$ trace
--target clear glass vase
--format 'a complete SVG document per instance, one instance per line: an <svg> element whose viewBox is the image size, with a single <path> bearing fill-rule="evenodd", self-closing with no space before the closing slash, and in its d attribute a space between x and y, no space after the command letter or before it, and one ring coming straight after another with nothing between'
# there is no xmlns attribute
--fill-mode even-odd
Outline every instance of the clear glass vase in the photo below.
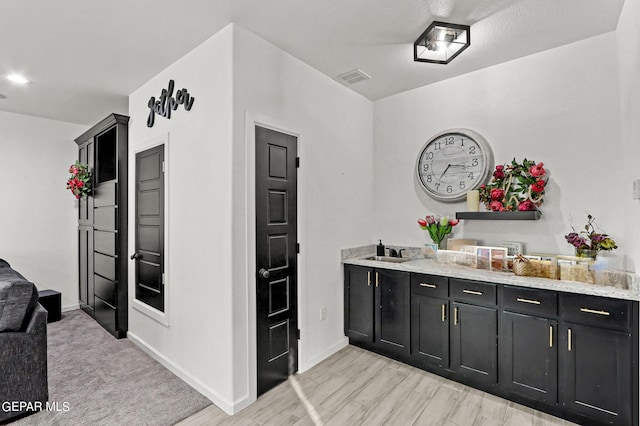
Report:
<svg viewBox="0 0 640 426"><path fill-rule="evenodd" d="M594 260L596 260L597 254L598 254L598 250L587 249L581 248L576 248L575 253L576 257L588 258Z"/></svg>

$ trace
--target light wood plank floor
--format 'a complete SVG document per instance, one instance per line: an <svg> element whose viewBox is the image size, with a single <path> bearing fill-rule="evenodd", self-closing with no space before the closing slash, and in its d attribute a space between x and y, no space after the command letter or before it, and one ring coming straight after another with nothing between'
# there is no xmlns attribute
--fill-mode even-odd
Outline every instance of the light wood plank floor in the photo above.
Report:
<svg viewBox="0 0 640 426"><path fill-rule="evenodd" d="M252 405L234 416L229 416L214 405L210 406L181 422L178 426L240 425L244 426L275 425L315 426L390 425L487 426L499 425L530 426L574 425L569 422L440 377L353 346L348 346L305 373L292 376L287 381L263 395Z"/></svg>

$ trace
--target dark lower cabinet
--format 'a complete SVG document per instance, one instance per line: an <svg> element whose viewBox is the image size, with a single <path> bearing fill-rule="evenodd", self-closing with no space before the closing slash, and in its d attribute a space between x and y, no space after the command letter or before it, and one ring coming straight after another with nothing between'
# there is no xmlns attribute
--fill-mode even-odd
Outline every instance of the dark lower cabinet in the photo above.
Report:
<svg viewBox="0 0 640 426"><path fill-rule="evenodd" d="M562 352L561 405L576 413L591 419L600 421L604 424L621 425L632 425L632 382L633 369L629 368L631 364L631 349L632 339L630 334L614 330L584 325L566 323L562 328L564 347Z"/></svg>
<svg viewBox="0 0 640 426"><path fill-rule="evenodd" d="M345 311L344 324L345 334L351 341L369 344L373 344L374 336L374 288L372 284L374 269L357 266L345 266Z"/></svg>
<svg viewBox="0 0 640 426"><path fill-rule="evenodd" d="M412 360L418 365L429 369L436 368L448 369L449 365L449 343L450 339L449 316L450 309L448 297L449 293L448 278L444 277L425 274L411 274L411 334L410 339Z"/></svg>
<svg viewBox="0 0 640 426"><path fill-rule="evenodd" d="M411 353L415 360L421 364L432 365L443 368L449 368L449 321L448 317L449 309L449 300L430 297L413 293L411 297Z"/></svg>
<svg viewBox="0 0 640 426"><path fill-rule="evenodd" d="M410 352L410 302L409 273L380 269L375 269L375 344L381 351L399 356L408 356Z"/></svg>
<svg viewBox="0 0 640 426"><path fill-rule="evenodd" d="M427 274L345 265L345 333L352 343L443 376L580 424L591 425L639 425L639 344L638 337L639 319L638 302L498 284Z"/></svg>
<svg viewBox="0 0 640 426"><path fill-rule="evenodd" d="M345 270L345 335L349 337L352 342L362 344L376 349L387 355L402 357L409 355L410 347L410 314L409 273L396 271L376 269L356 266L347 266Z"/></svg>
<svg viewBox="0 0 640 426"><path fill-rule="evenodd" d="M452 302L453 318L451 325L451 369L465 378L468 383L484 388L496 384L498 380L497 374L498 370L498 343L497 339L498 323L498 313L497 308L471 305L463 303Z"/></svg>
<svg viewBox="0 0 640 426"><path fill-rule="evenodd" d="M509 391L530 399L553 404L557 404L558 362L558 348L557 341L558 325L557 321L530 315L508 312L503 312L500 336L501 341L500 376L502 386Z"/></svg>

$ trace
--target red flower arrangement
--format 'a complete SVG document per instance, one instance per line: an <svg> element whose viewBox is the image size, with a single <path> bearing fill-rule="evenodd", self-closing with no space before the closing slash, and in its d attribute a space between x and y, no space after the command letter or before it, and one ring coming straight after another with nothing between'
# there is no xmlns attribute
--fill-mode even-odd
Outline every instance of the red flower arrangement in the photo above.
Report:
<svg viewBox="0 0 640 426"><path fill-rule="evenodd" d="M536 210L542 204L545 193L545 188L547 181L547 173L542 162L536 164L535 161L524 159L522 163L517 163L514 157L510 165L497 165L491 181L488 185L482 185L479 189L480 199L485 205L488 210L497 211L525 211Z"/></svg>
<svg viewBox="0 0 640 426"><path fill-rule="evenodd" d="M91 173L87 165L81 163L76 160L75 164L70 166L69 173L71 173L71 177L67 181L67 189L71 190L76 199L79 199L90 194L91 190Z"/></svg>

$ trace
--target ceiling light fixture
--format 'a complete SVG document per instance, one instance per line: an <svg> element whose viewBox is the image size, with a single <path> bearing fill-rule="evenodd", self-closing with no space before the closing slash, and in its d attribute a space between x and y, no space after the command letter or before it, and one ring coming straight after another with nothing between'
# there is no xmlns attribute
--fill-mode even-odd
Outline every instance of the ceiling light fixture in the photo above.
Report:
<svg viewBox="0 0 640 426"><path fill-rule="evenodd" d="M447 64L457 56L470 45L470 26L433 21L414 43L414 61L443 64Z"/></svg>
<svg viewBox="0 0 640 426"><path fill-rule="evenodd" d="M10 81L16 84L25 85L31 82L23 76L15 73L7 76L6 78Z"/></svg>

